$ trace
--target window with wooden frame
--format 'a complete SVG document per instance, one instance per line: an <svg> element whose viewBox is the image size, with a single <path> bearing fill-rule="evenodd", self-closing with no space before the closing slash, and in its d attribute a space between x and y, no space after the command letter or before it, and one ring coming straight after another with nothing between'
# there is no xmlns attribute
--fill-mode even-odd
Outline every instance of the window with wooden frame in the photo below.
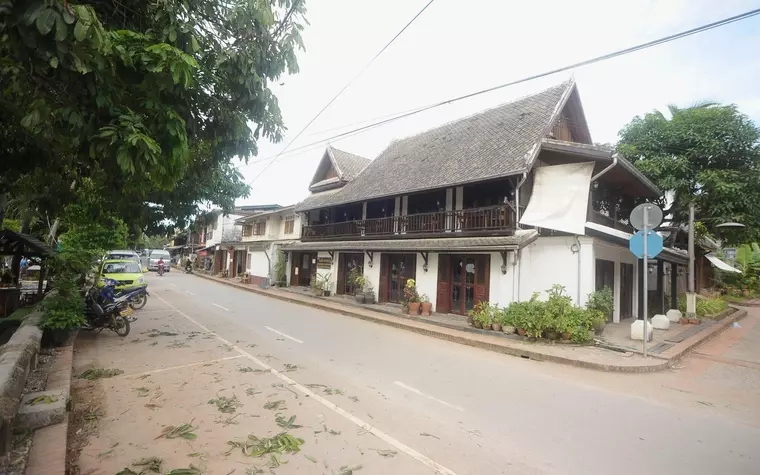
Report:
<svg viewBox="0 0 760 475"><path fill-rule="evenodd" d="M260 236L262 236L266 234L266 221L258 221L253 224L253 235Z"/></svg>
<svg viewBox="0 0 760 475"><path fill-rule="evenodd" d="M248 237L252 235L253 233L253 226L249 224L244 224L243 227L243 235L244 237Z"/></svg>
<svg viewBox="0 0 760 475"><path fill-rule="evenodd" d="M293 234L294 232L294 220L295 216L290 215L292 216L286 216L285 219L284 230L284 234Z"/></svg>

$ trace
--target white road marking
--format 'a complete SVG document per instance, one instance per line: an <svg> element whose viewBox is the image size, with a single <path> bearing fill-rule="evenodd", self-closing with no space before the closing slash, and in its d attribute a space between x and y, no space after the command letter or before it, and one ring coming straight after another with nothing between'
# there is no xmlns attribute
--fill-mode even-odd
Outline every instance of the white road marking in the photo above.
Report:
<svg viewBox="0 0 760 475"><path fill-rule="evenodd" d="M265 326L266 329L275 333L281 336L296 342L299 343L304 343L304 342L300 340L286 334L267 326Z"/></svg>
<svg viewBox="0 0 760 475"><path fill-rule="evenodd" d="M211 304L225 311L229 311L230 310L226 308L215 303L213 303Z"/></svg>
<svg viewBox="0 0 760 475"><path fill-rule="evenodd" d="M208 364L235 359L243 357L243 355L234 356L221 358L193 363L182 365L175 366L153 370L135 374L123 375L119 375L114 379L119 379L137 377L159 373L172 370Z"/></svg>
<svg viewBox="0 0 760 475"><path fill-rule="evenodd" d="M437 402L448 407L455 409L464 413L464 409L460 407L446 402L426 394L417 389L407 385L400 381L394 381L394 385L395 384L401 387L419 395L427 398Z"/></svg>
<svg viewBox="0 0 760 475"><path fill-rule="evenodd" d="M186 291L186 293L190 295L194 296L197 294L192 293L194 292Z"/></svg>
<svg viewBox="0 0 760 475"><path fill-rule="evenodd" d="M432 469L439 475L457 475L456 473L403 443L359 418L285 375L214 332L207 327L167 302L161 296L156 296L161 301L204 331L214 335L221 342L231 347L241 355L246 357L264 370L270 371L273 375L313 400L318 402L356 425L360 428L374 435L398 450L406 454Z"/></svg>

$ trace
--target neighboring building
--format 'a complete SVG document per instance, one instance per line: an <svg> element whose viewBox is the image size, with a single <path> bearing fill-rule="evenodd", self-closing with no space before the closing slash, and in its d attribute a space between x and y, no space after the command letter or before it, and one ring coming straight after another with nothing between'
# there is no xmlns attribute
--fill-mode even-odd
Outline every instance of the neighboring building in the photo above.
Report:
<svg viewBox="0 0 760 475"><path fill-rule="evenodd" d="M570 81L541 92L404 139L395 141L372 162L328 147L310 186L311 195L295 207L303 218L302 242L283 246L289 253L289 284L306 285L318 273L331 274L337 295L354 292L347 276L352 268L358 265L373 286L379 302L400 302L406 280L415 278L420 294L427 294L437 312L465 315L478 301L489 301L504 306L561 283L576 303L583 306L590 292L607 285L613 289L615 300L614 320L637 315L642 306L641 282L645 273L641 264L627 249L631 228L626 221L636 200L660 197L661 192L632 165L606 148L593 145L575 82ZM686 252L666 248L653 263L660 282L665 283L664 261L673 268L687 264Z"/></svg>
<svg viewBox="0 0 760 475"><path fill-rule="evenodd" d="M245 268L250 277L250 282L258 285L267 284L276 280L275 268L278 258L278 252L282 245L295 242L300 238L301 230L301 223L300 216L294 212L295 206L291 205L238 219L237 223L242 226L242 245L246 247L247 256Z"/></svg>
<svg viewBox="0 0 760 475"><path fill-rule="evenodd" d="M279 208L279 205L256 205L250 206L236 207L232 213L226 215L219 209L212 210L206 217L206 224L201 228L200 236L202 247L198 252L199 257L204 260L204 268L217 274L227 269L232 277L244 271L246 256L245 246L241 245L242 235L242 226L235 222L239 219L257 213Z"/></svg>

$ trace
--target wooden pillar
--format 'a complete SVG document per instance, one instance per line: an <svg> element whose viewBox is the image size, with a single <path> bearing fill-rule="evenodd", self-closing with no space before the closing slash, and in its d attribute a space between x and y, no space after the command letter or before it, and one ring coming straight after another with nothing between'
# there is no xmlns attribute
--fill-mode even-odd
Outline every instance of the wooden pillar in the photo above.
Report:
<svg viewBox="0 0 760 475"><path fill-rule="evenodd" d="M38 285L37 299L38 301L42 299L43 295L43 287L44 277L46 272L46 268L43 260L40 265L40 272L39 276Z"/></svg>
<svg viewBox="0 0 760 475"><path fill-rule="evenodd" d="M657 260L657 285L658 305L660 309L661 315L666 313L665 291L664 268L664 261L660 260Z"/></svg>
<svg viewBox="0 0 760 475"><path fill-rule="evenodd" d="M638 270L637 283L638 293L638 315L636 319L643 320L647 309L644 309L644 279L648 277L647 274L647 269L644 268L644 263L643 259L638 259L637 262Z"/></svg>
<svg viewBox="0 0 760 475"><path fill-rule="evenodd" d="M678 289L677 285L678 277L678 266L674 263L670 263L671 273L671 280L670 284L671 290L671 304L670 302L671 309L678 309Z"/></svg>

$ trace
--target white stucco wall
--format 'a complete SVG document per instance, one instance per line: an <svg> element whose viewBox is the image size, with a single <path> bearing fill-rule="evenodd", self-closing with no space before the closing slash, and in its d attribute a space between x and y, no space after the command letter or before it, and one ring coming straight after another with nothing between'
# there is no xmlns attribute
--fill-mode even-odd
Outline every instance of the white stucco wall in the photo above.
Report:
<svg viewBox="0 0 760 475"><path fill-rule="evenodd" d="M427 295L434 308L437 304L437 290L438 268L438 253L430 253L428 256L428 270L426 273L423 268L424 264L424 260L418 252L416 259L416 267L415 271L417 290L420 296Z"/></svg>
<svg viewBox="0 0 760 475"><path fill-rule="evenodd" d="M607 243L598 239L594 239L594 267L596 258L614 262L614 272L615 284L613 290L614 303L613 322L620 322L621 294L622 294L621 285L621 274L620 267L622 263L632 264L634 269L632 304L633 315L638 315L638 263L636 257L630 252L628 248ZM595 266L593 276L595 277Z"/></svg>
<svg viewBox="0 0 760 475"><path fill-rule="evenodd" d="M335 291L335 283L337 279L338 271L338 265L339 259L338 253L334 253L335 255L332 261L330 269L321 269L317 268L316 271L317 277L320 278L329 275L329 290ZM325 251L321 251L317 253L317 258L330 258L330 254ZM312 264L316 266L316 262Z"/></svg>
<svg viewBox="0 0 760 475"><path fill-rule="evenodd" d="M501 268L503 261L501 253L497 252L490 253L490 278L489 301L502 307L506 307L514 300L516 300L516 283L515 279L516 273L516 266L513 265L514 261L514 251L507 252L507 261L506 274L502 273Z"/></svg>
<svg viewBox="0 0 760 475"><path fill-rule="evenodd" d="M267 257L263 251L255 251L248 253L250 264L248 271L251 275L261 277L269 277L269 261Z"/></svg>
<svg viewBox="0 0 760 475"><path fill-rule="evenodd" d="M581 277L579 283L578 274L579 256L570 249L577 243L575 236L540 237L522 250L519 264L519 295L520 301L529 300L534 292L540 292L545 299L545 291L549 289L556 283L564 286L576 305L585 305L589 293L593 291L595 275L593 244L593 239L586 237L579 237L580 245L580 255Z"/></svg>

